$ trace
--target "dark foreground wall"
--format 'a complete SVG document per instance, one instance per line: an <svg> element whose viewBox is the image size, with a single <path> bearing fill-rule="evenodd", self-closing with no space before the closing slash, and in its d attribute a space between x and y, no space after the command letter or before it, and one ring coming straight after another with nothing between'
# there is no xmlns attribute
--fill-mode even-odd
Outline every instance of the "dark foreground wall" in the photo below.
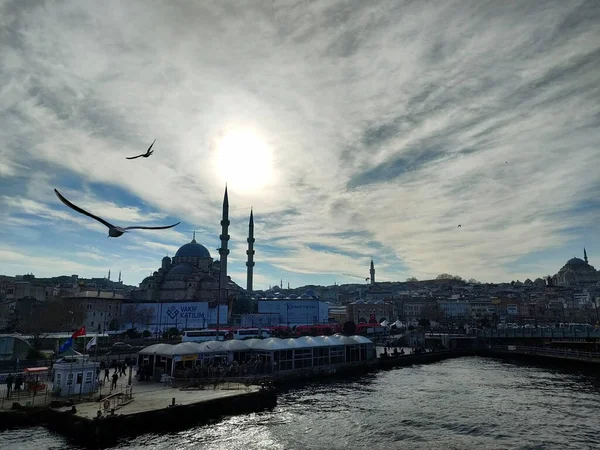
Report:
<svg viewBox="0 0 600 450"><path fill-rule="evenodd" d="M70 412L60 412L47 408L29 408L0 413L0 430L8 428L32 426L43 426L66 437L72 442L90 448L102 448L116 445L120 439L147 433L155 433L176 431L207 423L227 416L261 411L276 406L276 394L274 390L266 389L258 392L244 393L236 396L214 399L190 405L178 405L164 409L129 415L114 415L92 420L79 417Z"/></svg>

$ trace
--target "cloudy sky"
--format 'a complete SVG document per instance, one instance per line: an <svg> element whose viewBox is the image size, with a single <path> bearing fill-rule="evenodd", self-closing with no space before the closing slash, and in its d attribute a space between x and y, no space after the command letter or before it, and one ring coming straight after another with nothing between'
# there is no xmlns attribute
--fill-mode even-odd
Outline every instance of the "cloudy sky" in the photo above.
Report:
<svg viewBox="0 0 600 450"><path fill-rule="evenodd" d="M244 287L248 214L254 207L256 247L255 287L264 289L282 279L292 285L362 282L374 257L378 280L428 279L445 272L486 281L522 279L553 273L586 246L592 264L600 265L600 1L363 1L57 1L0 0L0 274L101 276L122 270L125 283L136 285L197 231L197 239L217 258L220 212L224 186L228 182L231 208L230 275ZM109 240L105 227L66 208L54 196L55 187L71 201L119 225L183 223L171 231L132 232ZM143 153L155 137L154 156L128 161L124 157Z"/></svg>

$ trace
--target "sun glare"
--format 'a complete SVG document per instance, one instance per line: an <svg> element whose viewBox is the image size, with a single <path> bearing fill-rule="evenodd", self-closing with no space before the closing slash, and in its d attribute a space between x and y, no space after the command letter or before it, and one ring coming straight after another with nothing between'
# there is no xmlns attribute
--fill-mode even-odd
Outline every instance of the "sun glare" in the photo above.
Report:
<svg viewBox="0 0 600 450"><path fill-rule="evenodd" d="M217 143L217 166L219 174L231 187L244 191L258 190L268 184L272 178L272 151L263 139L255 131L248 129L236 129L229 132Z"/></svg>

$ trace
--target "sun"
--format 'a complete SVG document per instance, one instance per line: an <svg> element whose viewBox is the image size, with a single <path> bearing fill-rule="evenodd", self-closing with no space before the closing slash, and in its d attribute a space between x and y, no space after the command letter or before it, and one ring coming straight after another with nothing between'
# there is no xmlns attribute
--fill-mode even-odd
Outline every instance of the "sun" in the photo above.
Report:
<svg viewBox="0 0 600 450"><path fill-rule="evenodd" d="M273 173L273 159L272 150L255 130L238 128L228 132L217 142L217 169L219 174L229 186L242 191L254 191L263 188L272 181Z"/></svg>

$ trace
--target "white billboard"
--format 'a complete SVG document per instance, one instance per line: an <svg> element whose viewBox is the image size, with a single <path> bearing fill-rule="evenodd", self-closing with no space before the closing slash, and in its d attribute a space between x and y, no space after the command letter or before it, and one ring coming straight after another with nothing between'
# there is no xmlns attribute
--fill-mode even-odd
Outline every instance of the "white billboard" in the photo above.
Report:
<svg viewBox="0 0 600 450"><path fill-rule="evenodd" d="M327 303L316 300L263 300L258 302L258 314L277 314L279 317L279 324L292 326L297 325L304 325L320 323L328 323L329 319L329 312Z"/></svg>
<svg viewBox="0 0 600 450"><path fill-rule="evenodd" d="M168 303L141 303L133 304L139 314L138 323L138 327L155 331L163 331L170 328L185 329L202 329L216 324L217 320L216 307L209 308L209 302L176 302ZM219 321L221 325L227 325L228 309L227 305L220 305ZM126 310L128 305L124 304L122 308L122 321L128 321ZM152 319L147 323L140 323L148 320L143 318L145 314ZM147 311L143 313L139 312Z"/></svg>

